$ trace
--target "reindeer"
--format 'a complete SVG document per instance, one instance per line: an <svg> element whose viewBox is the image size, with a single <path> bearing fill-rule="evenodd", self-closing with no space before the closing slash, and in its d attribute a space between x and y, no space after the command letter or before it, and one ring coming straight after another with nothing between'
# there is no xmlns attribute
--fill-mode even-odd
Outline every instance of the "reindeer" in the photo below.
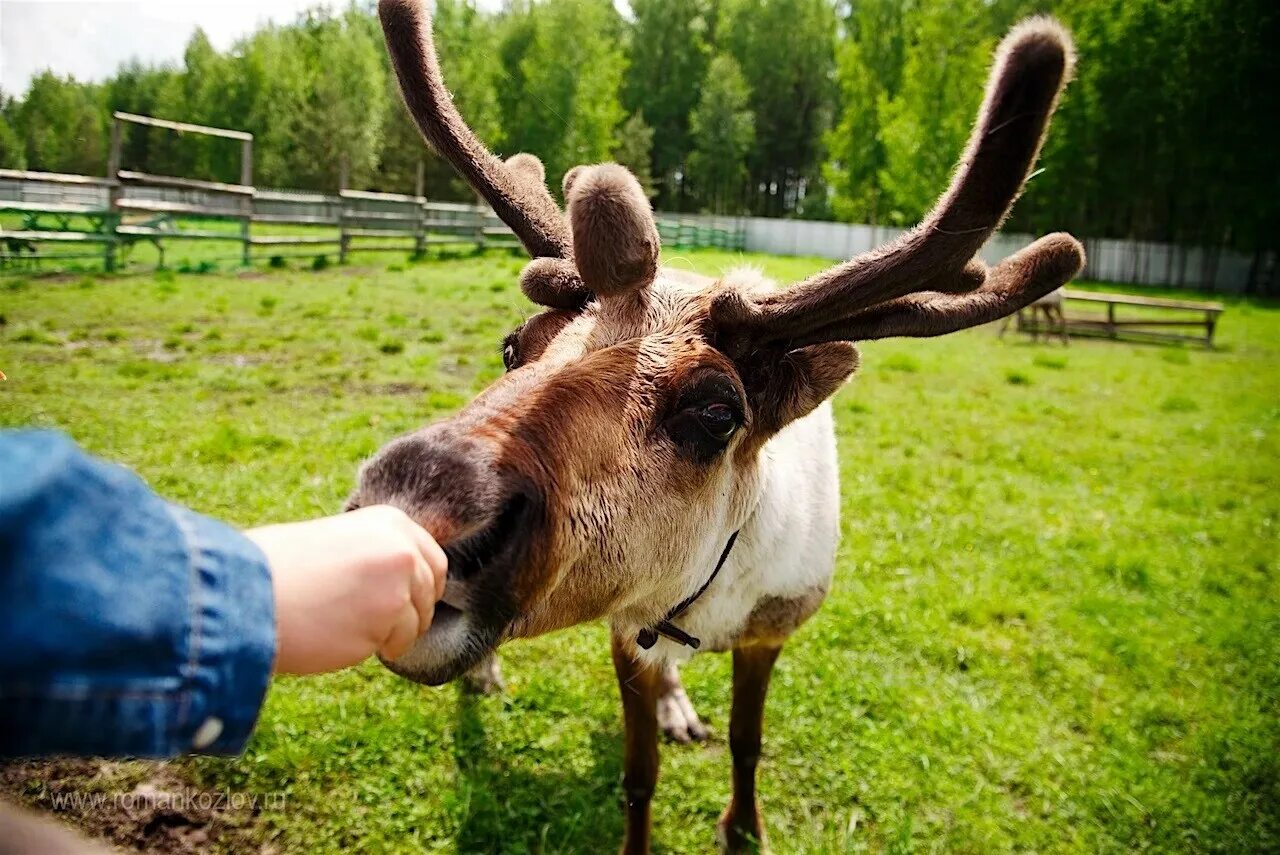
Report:
<svg viewBox="0 0 1280 855"><path fill-rule="evenodd" d="M427 141L461 173L516 234L533 259L519 277L523 294L544 308L510 333L502 345L507 372L453 417L397 438L363 464L347 508L391 502L435 534L449 556L448 587L430 628L407 654L385 664L398 675L432 686L453 680L485 660L500 643L608 617L624 719L625 853L649 851L651 800L658 772L658 707L674 665L698 651L732 651L734 670L729 736L734 794L717 826L720 845L731 852L762 844L766 835L754 793L765 699L773 666L786 640L822 603L831 582L838 535L838 483L832 412L828 400L859 367L858 341L946 334L1003 318L1062 285L1081 269L1084 250L1069 234L1050 234L989 269L974 256L1002 221L1024 183L1074 59L1068 35L1051 19L1031 19L1015 28L999 48L978 120L950 187L921 225L892 243L780 290L748 270L714 280L663 269L652 209L632 174L614 164L574 167L564 177L565 214L551 198L539 160L524 154L500 161L477 140L456 110L440 76L428 10L413 0L381 0L379 14L404 99Z"/></svg>
<svg viewBox="0 0 1280 855"><path fill-rule="evenodd" d="M1034 325L1037 313L1043 314L1045 324L1044 329L1047 335L1057 331L1064 346L1069 346L1069 339L1064 310L1065 297L1061 288L1057 289L1032 302L1029 306L1015 314L1005 318L1000 327L998 337L1002 339L1016 317L1021 317L1024 312L1028 313ZM1037 324L1032 327L1033 341L1039 342L1041 327Z"/></svg>
<svg viewBox="0 0 1280 855"><path fill-rule="evenodd" d="M35 243L26 239L11 236L7 236L3 239L4 251L0 253L0 267L4 267L11 258L15 269L21 267L24 253L30 254L31 266L35 266L37 249Z"/></svg>

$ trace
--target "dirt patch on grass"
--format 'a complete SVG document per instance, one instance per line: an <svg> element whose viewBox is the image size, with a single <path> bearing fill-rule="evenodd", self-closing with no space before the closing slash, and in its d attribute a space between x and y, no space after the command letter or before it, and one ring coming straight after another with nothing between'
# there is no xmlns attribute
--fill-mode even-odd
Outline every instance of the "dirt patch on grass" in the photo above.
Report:
<svg viewBox="0 0 1280 855"><path fill-rule="evenodd" d="M0 799L36 810L93 837L125 850L178 855L216 851L275 853L276 847L259 842L261 835L255 833L259 808L251 794L216 792L193 786L178 767L163 763L58 759L0 764Z"/></svg>
<svg viewBox="0 0 1280 855"><path fill-rule="evenodd" d="M403 382L393 382L381 384L362 384L357 387L357 391L363 394L394 396L418 396L427 394L427 388L424 384Z"/></svg>

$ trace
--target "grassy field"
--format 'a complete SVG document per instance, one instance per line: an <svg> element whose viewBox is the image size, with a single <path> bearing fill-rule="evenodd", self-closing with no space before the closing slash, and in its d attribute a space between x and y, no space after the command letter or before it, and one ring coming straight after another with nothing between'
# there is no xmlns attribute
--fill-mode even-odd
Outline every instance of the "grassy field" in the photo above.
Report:
<svg viewBox="0 0 1280 855"><path fill-rule="evenodd" d="M844 534L834 591L825 606L784 651L769 700L760 791L776 852L1260 852L1280 849L1280 343L1280 308L1231 300L1214 351L1095 342L1034 345L978 330L944 339L866 345L863 371L836 399L843 476ZM494 256L300 272L0 280L0 425L56 425L94 451L133 466L165 495L246 526L335 511L351 486L357 463L391 437L456 409L500 372L499 338L531 309L514 288L519 258ZM253 833L290 852L610 852L620 838L621 722L604 627L595 625L504 648L507 693L480 699L400 681L374 664L324 679L282 680L271 691L257 735L242 759L184 761L180 770L205 786L286 797L259 817ZM727 657L702 656L684 672L689 692L715 733L706 747L665 746L655 810L658 852L707 852L729 791ZM714 274L740 260L724 253L684 253L673 263ZM784 281L812 271L820 261L750 258Z"/></svg>

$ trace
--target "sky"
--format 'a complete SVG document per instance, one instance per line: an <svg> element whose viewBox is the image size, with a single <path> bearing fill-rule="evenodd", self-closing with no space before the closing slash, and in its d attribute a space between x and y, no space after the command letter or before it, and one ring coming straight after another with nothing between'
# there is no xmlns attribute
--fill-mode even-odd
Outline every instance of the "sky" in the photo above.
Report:
<svg viewBox="0 0 1280 855"><path fill-rule="evenodd" d="M239 38L266 22L289 23L305 8L323 4L323 0L0 0L0 89L11 96L25 92L32 76L45 69L87 81L100 81L133 56L149 63L180 62L185 44L198 25L203 28L215 47L223 51Z"/></svg>

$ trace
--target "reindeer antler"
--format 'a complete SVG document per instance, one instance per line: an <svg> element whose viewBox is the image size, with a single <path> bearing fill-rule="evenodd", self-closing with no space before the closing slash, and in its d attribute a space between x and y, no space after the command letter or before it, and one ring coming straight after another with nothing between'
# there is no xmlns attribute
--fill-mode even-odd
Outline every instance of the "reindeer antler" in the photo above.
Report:
<svg viewBox="0 0 1280 855"><path fill-rule="evenodd" d="M1015 27L1000 45L973 133L948 190L921 224L893 243L829 269L801 283L750 302L728 291L713 305L713 316L733 350L777 342L797 347L820 342L900 335L925 336L942 334L1007 315L1060 286L1083 266L1083 250L1073 238L1062 234L1045 237L989 271L973 256L1002 222L1022 188L1042 143L1049 119L1073 67L1074 53L1069 35L1051 18L1033 18Z"/></svg>
<svg viewBox="0 0 1280 855"><path fill-rule="evenodd" d="M430 9L421 0L379 0L379 17L405 102L425 138L439 154L448 160L515 233L532 257L572 258L572 240L563 218L543 181L541 164L531 155L517 155L504 164L479 141L459 114L443 82L433 42Z"/></svg>

